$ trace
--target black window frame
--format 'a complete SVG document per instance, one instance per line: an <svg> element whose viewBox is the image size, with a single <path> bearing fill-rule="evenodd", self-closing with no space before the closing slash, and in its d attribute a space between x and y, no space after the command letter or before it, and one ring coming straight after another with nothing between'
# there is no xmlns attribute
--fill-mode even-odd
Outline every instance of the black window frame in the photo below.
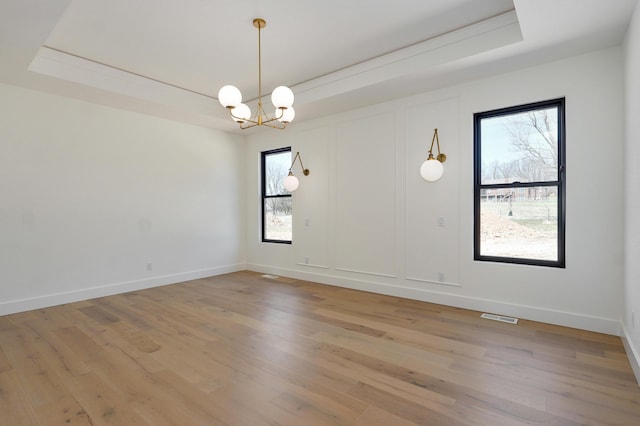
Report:
<svg viewBox="0 0 640 426"><path fill-rule="evenodd" d="M566 267L565 259L566 199L566 128L565 97L560 98L497 109L474 114L474 260L505 263L562 268ZM557 215L558 219L557 240L557 260L550 260L481 255L481 195L483 190L488 189L515 188L516 189L542 186L553 186L557 188ZM553 181L521 182L494 184L482 184L482 169L481 146L482 141L481 128L481 123L484 119L549 108L557 108L558 120L557 134L558 148L558 159L557 180Z"/></svg>
<svg viewBox="0 0 640 426"><path fill-rule="evenodd" d="M265 212L266 212L265 206L268 199L277 198L292 198L292 193L285 194L267 195L266 170L266 162L267 156L292 151L291 147L284 147L261 152L261 211L262 209L261 218L261 242L283 244L292 244L292 239L288 240L270 239L266 238L266 228L265 224L266 216Z"/></svg>

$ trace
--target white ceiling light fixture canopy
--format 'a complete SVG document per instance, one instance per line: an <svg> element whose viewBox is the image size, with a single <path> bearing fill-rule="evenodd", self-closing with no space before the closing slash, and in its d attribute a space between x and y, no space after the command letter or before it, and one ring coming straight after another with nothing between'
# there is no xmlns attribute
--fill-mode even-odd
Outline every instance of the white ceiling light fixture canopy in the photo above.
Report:
<svg viewBox="0 0 640 426"><path fill-rule="evenodd" d="M267 115L263 109L262 100L261 59L261 29L266 27L266 21L261 18L255 18L252 23L258 30L258 101L256 114L252 118L250 109L247 105L242 103L242 95L239 89L231 85L226 85L221 88L218 93L218 99L221 105L228 109L233 120L239 123L241 129L246 129L257 126L266 126L277 129L283 129L295 118L295 112L292 107L294 100L294 94L287 86L279 86L274 89L271 95L271 99L275 109L273 116Z"/></svg>
<svg viewBox="0 0 640 426"><path fill-rule="evenodd" d="M435 128L427 160L422 165L420 169L420 174L425 181L434 182L440 179L443 175L444 169L443 164L446 160L446 155L440 152L440 145L438 135L438 129ZM432 153L434 142L437 143L438 154L435 158Z"/></svg>

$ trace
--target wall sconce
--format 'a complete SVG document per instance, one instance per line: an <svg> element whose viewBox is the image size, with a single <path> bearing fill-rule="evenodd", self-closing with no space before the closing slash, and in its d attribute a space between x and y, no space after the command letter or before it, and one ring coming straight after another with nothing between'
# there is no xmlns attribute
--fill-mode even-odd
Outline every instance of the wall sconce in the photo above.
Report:
<svg viewBox="0 0 640 426"><path fill-rule="evenodd" d="M434 182L438 180L442 177L444 170L442 163L446 162L446 155L440 152L440 147L437 127L434 131L434 134L429 151L428 159L423 163L420 169L420 174L425 181ZM434 142L438 143L437 144L438 155L434 158L432 151L433 150Z"/></svg>
<svg viewBox="0 0 640 426"><path fill-rule="evenodd" d="M296 190L299 185L299 181L297 177L293 175L291 170L297 160L299 161L304 175L308 176L310 172L309 169L305 169L302 162L301 157L299 152L297 152L293 160L288 174L284 179L283 183L284 187L288 192L292 192Z"/></svg>

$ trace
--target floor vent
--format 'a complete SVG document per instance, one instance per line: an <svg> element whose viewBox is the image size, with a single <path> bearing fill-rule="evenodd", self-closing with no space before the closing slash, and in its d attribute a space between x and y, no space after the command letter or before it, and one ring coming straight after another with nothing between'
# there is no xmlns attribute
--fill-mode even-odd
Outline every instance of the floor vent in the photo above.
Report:
<svg viewBox="0 0 640 426"><path fill-rule="evenodd" d="M263 274L262 276L263 278L272 279L277 279L280 277L276 275L267 274Z"/></svg>
<svg viewBox="0 0 640 426"><path fill-rule="evenodd" d="M483 313L481 316L481 318L508 323L511 324L516 324L518 323L518 319L516 318L497 315L493 314Z"/></svg>

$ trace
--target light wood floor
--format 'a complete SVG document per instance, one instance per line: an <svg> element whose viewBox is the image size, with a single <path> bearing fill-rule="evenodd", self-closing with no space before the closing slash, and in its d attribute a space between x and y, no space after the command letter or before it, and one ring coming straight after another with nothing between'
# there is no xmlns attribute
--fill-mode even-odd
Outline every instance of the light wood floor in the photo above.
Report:
<svg viewBox="0 0 640 426"><path fill-rule="evenodd" d="M68 424L161 425L325 425L510 425L533 424L564 425L590 424L640 425L640 391L618 337L523 321L514 326L481 319L476 312L287 279L269 280L254 272L238 273L0 317L0 425L64 425Z"/></svg>

